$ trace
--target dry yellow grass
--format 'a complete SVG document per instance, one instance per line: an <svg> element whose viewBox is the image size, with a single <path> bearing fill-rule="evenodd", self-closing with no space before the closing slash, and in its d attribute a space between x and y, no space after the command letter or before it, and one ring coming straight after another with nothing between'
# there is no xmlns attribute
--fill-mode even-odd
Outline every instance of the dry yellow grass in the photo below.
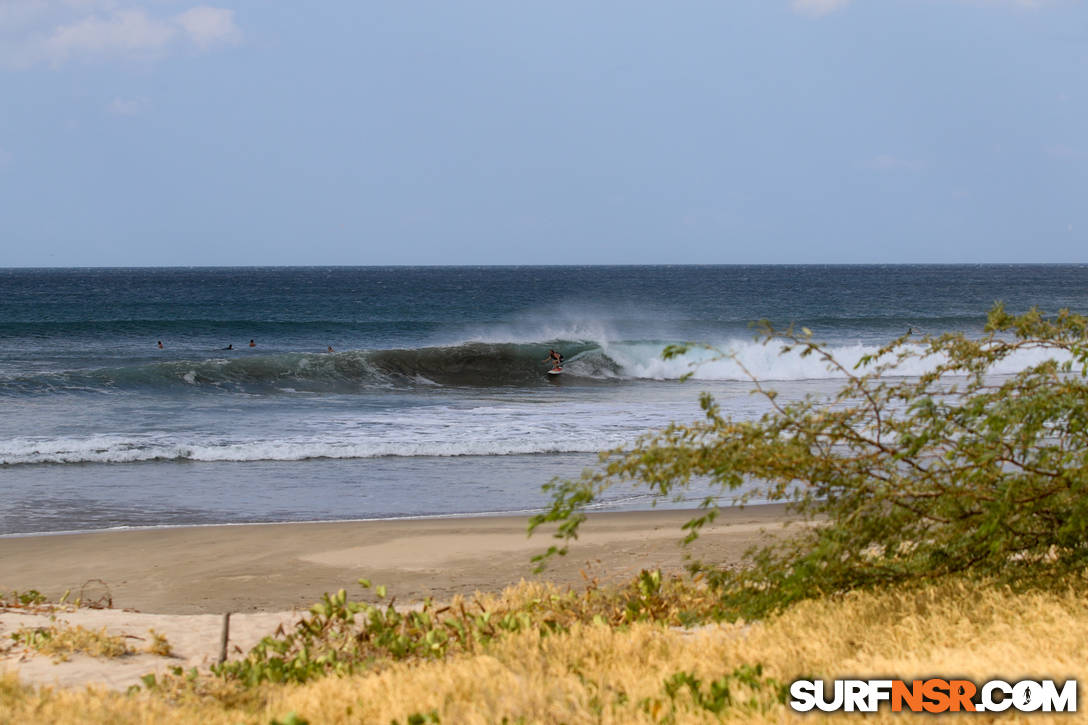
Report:
<svg viewBox="0 0 1088 725"><path fill-rule="evenodd" d="M62 620L54 620L49 627L22 627L10 635L12 642L5 648L0 646L0 653L32 651L51 657L55 662L66 661L74 654L78 653L101 658L118 658L137 652L129 646L124 635L109 634L106 627L89 629L80 625L71 625ZM165 636L151 628L149 632L150 642L143 651L165 657L172 656L172 647Z"/></svg>
<svg viewBox="0 0 1088 725"><path fill-rule="evenodd" d="M146 693L129 696L97 690L74 691L34 690L19 685L11 676L0 681L0 723L50 722L171 723L268 723L294 712L311 723L406 723L409 715L435 712L443 723L604 723L717 722L720 717L699 707L685 688L670 699L663 683L678 672L689 672L707 683L746 665L762 664L764 677L787 683L800 676L844 677L957 675L973 679L1088 678L1088 604L1082 590L1019 593L967 583L949 583L922 590L864 593L802 603L763 623L711 626L688 632L643 623L617 629L601 624L575 624L569 633L542 637L536 631L501 637L483 653L460 655L441 661L399 663L376 673L342 679L328 678L300 686L267 686L226 706L220 700ZM776 703L771 689L734 688L734 698L743 702L754 696L756 706L727 708L721 718L739 722L797 722L813 720ZM969 722L1071 722L1070 715L966 715ZM882 712L877 721L912 721L911 715ZM529 590L523 589L505 595L517 599ZM856 720L857 715L827 719Z"/></svg>
<svg viewBox="0 0 1088 725"><path fill-rule="evenodd" d="M55 623L48 627L29 627L21 629L11 635L16 647L36 651L51 657L56 661L67 660L74 653L84 653L94 657L120 657L132 653L122 636L109 634L104 626L96 631L79 626L69 626L63 623Z"/></svg>

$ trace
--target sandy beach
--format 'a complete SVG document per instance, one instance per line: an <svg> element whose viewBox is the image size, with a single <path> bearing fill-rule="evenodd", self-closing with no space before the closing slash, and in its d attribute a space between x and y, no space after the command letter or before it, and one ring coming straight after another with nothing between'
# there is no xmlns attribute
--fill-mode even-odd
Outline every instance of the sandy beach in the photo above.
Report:
<svg viewBox="0 0 1088 725"><path fill-rule="evenodd" d="M494 591L533 575L531 559L555 542L545 530L528 537L526 516L441 518L351 522L272 524L145 529L59 535L0 538L0 591L36 589L54 600L68 590L77 596L83 583L96 578L108 584L114 608L169 614L221 614L225 612L281 611L311 605L322 593L352 586L361 576L384 585L403 602L430 596L439 599L480 590ZM780 505L727 509L699 540L686 550L680 547L681 525L694 515L687 511L593 513L567 556L553 559L543 577L559 583L580 583L583 571L604 581L631 576L646 567L681 569L685 553L726 562L738 561L743 551L758 541L762 527L778 527L785 513Z"/></svg>
<svg viewBox="0 0 1088 725"><path fill-rule="evenodd" d="M218 657L223 614L231 611L230 648L235 657L281 624L292 622L324 593L346 588L355 598L366 598L356 581L363 577L385 585L398 602L408 604L429 596L439 600L476 591L497 591L524 578L579 585L586 576L606 581L628 578L647 566L679 571L686 554L727 563L738 562L746 549L782 529L784 509L778 505L726 510L693 546L680 548L681 524L693 516L687 511L593 513L567 556L555 559L544 573L535 576L530 559L555 541L545 532L526 537L526 517L485 517L197 527L135 530L0 539L0 592L37 590L54 601L68 591L73 599L90 579L104 582L112 599L112 609L68 611L59 617L66 623L128 635L134 649L140 649L152 628L166 636L175 651L170 659L141 653L112 661L80 656L56 665L49 658L11 650L0 661L0 670L16 670L24 681L72 686L95 682L119 689L136 683L141 675L175 665L206 666ZM49 617L13 610L0 613L0 638L23 627L44 626ZM99 582L89 583L84 596L101 597L106 591Z"/></svg>

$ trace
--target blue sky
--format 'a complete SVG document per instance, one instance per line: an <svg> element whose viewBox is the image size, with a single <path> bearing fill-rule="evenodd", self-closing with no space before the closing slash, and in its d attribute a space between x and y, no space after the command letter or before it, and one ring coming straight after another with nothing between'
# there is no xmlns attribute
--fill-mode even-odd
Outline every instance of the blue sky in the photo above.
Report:
<svg viewBox="0 0 1088 725"><path fill-rule="evenodd" d="M0 0L0 266L1028 262L1088 262L1088 4L1082 0L762 0L547 2L216 2L96 0Z"/></svg>

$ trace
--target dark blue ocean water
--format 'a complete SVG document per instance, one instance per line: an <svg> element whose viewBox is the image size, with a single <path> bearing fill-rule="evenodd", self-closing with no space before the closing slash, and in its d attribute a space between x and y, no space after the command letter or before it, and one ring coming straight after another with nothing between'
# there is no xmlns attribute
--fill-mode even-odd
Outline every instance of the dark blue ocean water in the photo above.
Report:
<svg viewBox="0 0 1088 725"><path fill-rule="evenodd" d="M0 533L26 533L121 526L385 517L529 510L544 502L538 488L554 475L574 475L595 460L594 451L631 441L643 430L697 417L701 390L714 392L728 413L750 416L762 410L742 369L728 360L703 362L690 382L678 382L705 353L665 362L660 353L669 342L700 341L716 345L788 394L827 390L835 377L816 360L781 356L753 341L749 324L756 319L807 326L848 362L907 330L980 332L988 309L998 299L1017 312L1032 306L1088 312L1088 266L959 266L474 267L0 270ZM566 371L557 378L545 375L548 348L564 353ZM607 503L612 507L648 505L637 490L622 490Z"/></svg>

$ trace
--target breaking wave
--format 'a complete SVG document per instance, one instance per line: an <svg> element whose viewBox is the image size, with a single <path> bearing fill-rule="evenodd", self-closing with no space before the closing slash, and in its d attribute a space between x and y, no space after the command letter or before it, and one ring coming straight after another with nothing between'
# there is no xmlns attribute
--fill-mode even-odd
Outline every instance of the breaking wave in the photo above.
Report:
<svg viewBox="0 0 1088 725"><path fill-rule="evenodd" d="M351 392L379 388L435 386L497 387L537 385L547 383L545 356L550 347L565 353L564 377L584 382L675 380L689 374L698 381L748 381L751 376L770 381L838 379L843 374L815 356L802 357L797 351L780 354L778 345L731 341L712 349L693 349L682 357L666 360L661 357L667 341L625 341L607 342L556 340L542 343L469 342L450 346L409 349L363 350L335 353L303 353L263 354L237 350L227 356L201 360L178 360L138 365L35 374L0 380L0 396L40 392L104 392L166 388L255 393L306 392ZM994 367L993 374L1010 374L1056 355L1046 349L1021 352ZM847 369L878 349L873 345L837 345L828 348ZM898 368L898 375L921 375L936 363L931 359L910 359Z"/></svg>

